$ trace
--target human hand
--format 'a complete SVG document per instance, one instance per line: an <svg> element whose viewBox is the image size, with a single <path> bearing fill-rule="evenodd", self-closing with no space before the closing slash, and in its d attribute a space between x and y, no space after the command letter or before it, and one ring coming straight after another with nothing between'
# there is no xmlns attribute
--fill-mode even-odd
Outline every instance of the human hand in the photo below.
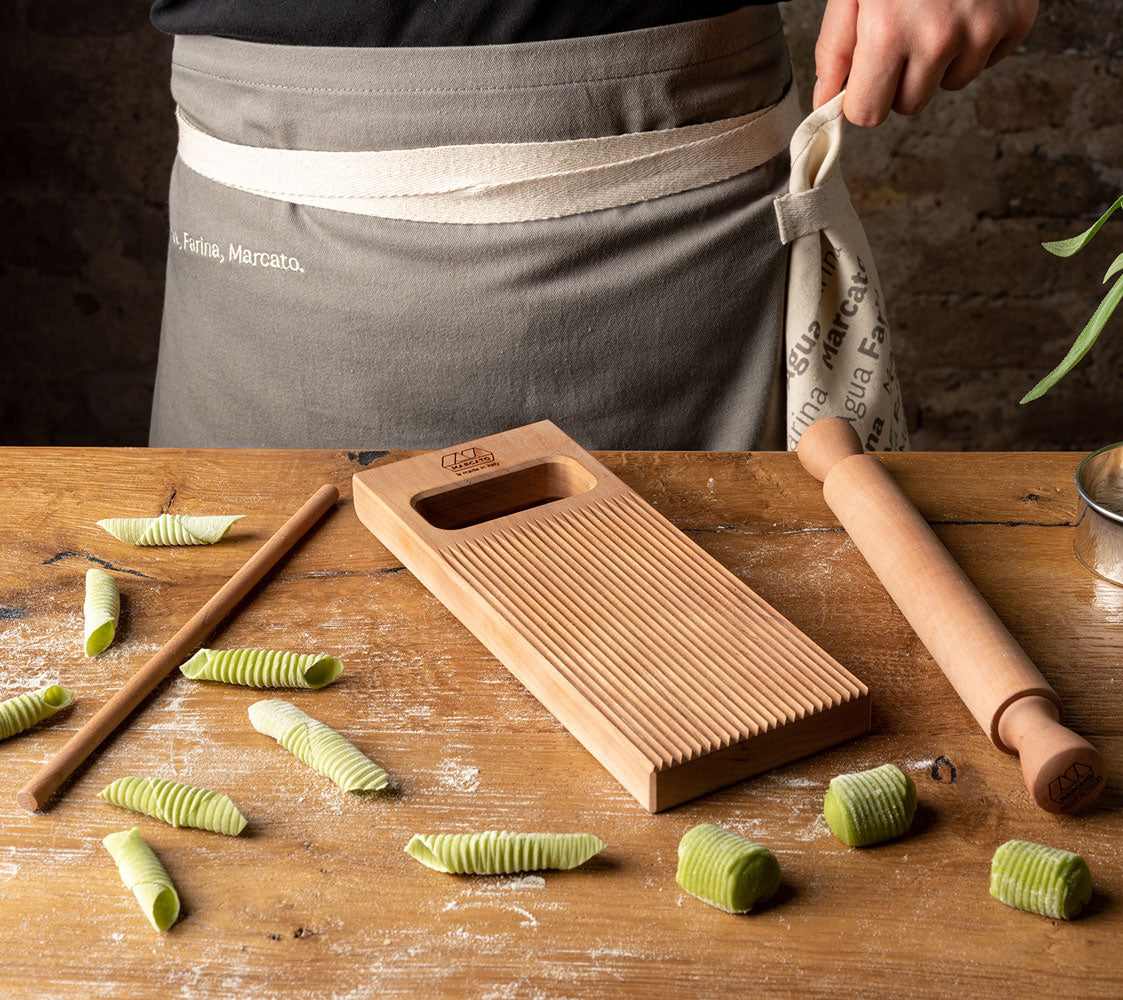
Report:
<svg viewBox="0 0 1123 1000"><path fill-rule="evenodd" d="M891 109L907 116L919 113L939 89L960 90L987 68L1011 53L1028 33L1036 16L1039 0L827 0L815 54L817 79L812 105L817 108L836 96L845 85L844 112L850 123L873 127L884 121Z"/></svg>

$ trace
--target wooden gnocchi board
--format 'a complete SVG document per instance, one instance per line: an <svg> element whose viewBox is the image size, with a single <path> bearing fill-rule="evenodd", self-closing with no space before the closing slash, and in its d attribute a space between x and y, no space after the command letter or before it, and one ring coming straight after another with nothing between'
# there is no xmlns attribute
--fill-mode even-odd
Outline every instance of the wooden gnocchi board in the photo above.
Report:
<svg viewBox="0 0 1123 1000"><path fill-rule="evenodd" d="M359 520L483 643L647 810L656 812L859 735L870 728L870 696L860 681L548 420L357 473L352 481Z"/></svg>

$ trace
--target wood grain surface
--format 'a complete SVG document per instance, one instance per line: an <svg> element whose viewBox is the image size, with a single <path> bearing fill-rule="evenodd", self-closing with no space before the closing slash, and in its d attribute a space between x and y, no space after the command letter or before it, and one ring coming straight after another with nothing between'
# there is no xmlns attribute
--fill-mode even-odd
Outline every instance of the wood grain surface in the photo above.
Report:
<svg viewBox="0 0 1123 1000"><path fill-rule="evenodd" d="M648 815L359 523L349 502L352 473L398 456L377 452L10 449L0 450L0 698L59 681L77 692L74 707L0 746L0 996L213 998L518 997L1119 997L1123 983L1123 589L1091 577L1071 555L1076 454L904 454L883 459L1060 695L1068 722L1104 752L1110 786L1086 814L1046 815L1028 800L1016 759L996 753L886 595L792 454L601 453L604 464L871 687L874 725L870 735L659 815ZM15 804L15 792L321 482L336 482L344 499L238 609L210 643L216 647L258 645L337 654L348 666L338 684L284 696L342 732L389 770L398 791L382 800L353 801L251 728L245 710L263 693L172 676L42 812L30 816ZM401 851L412 833L489 829L591 831L609 843L603 854L575 872L476 878L438 875ZM677 840L688 827L707 820L768 845L785 875L778 896L758 914L730 917L683 893L674 882ZM1096 893L1084 916L1068 924L1009 909L987 895L990 855L1010 837L1082 852L1093 872ZM916 780L921 806L909 837L874 849L848 850L825 829L820 804L832 775L895 761ZM95 793L125 774L150 774L227 791L251 821L239 839L168 826L106 805ZM151 930L99 840L136 824L177 882L185 915L165 936ZM93 525L105 516L161 513L246 513L222 544L188 549L130 548ZM123 615L116 645L93 661L82 655L83 576L91 564L106 568L122 587Z"/></svg>

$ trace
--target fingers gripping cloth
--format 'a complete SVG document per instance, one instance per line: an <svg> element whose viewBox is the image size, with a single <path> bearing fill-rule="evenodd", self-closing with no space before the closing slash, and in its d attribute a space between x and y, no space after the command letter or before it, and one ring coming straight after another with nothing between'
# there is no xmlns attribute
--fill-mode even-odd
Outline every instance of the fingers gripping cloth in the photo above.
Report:
<svg viewBox="0 0 1123 1000"><path fill-rule="evenodd" d="M843 127L842 94L808 115L791 140L791 176L788 194L774 201L782 243L791 245L785 324L785 349L787 380L787 445L794 450L803 431L817 418L832 416L850 420L867 451L907 449L908 436L890 341L884 298L869 243L853 206L839 164Z"/></svg>

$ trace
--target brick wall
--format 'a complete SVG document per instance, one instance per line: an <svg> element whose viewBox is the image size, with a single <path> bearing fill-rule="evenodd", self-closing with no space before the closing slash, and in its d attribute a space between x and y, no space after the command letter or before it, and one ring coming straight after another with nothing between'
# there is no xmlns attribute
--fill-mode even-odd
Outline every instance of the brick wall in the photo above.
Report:
<svg viewBox="0 0 1123 1000"><path fill-rule="evenodd" d="M1123 4L1117 0L1046 0L1025 46L960 92L939 94L920 117L893 116L877 130L849 129L843 163L852 196L870 237L885 289L915 449L1088 449L1123 438L1123 311L1108 325L1092 355L1043 399L1021 407L1017 400L1061 359L1103 295L1101 277L1123 246L1123 217L1117 216L1079 255L1064 262L1041 250L1040 241L1075 235L1098 217L1123 190ZM823 4L784 4L794 65L804 94L811 94L814 45Z"/></svg>

